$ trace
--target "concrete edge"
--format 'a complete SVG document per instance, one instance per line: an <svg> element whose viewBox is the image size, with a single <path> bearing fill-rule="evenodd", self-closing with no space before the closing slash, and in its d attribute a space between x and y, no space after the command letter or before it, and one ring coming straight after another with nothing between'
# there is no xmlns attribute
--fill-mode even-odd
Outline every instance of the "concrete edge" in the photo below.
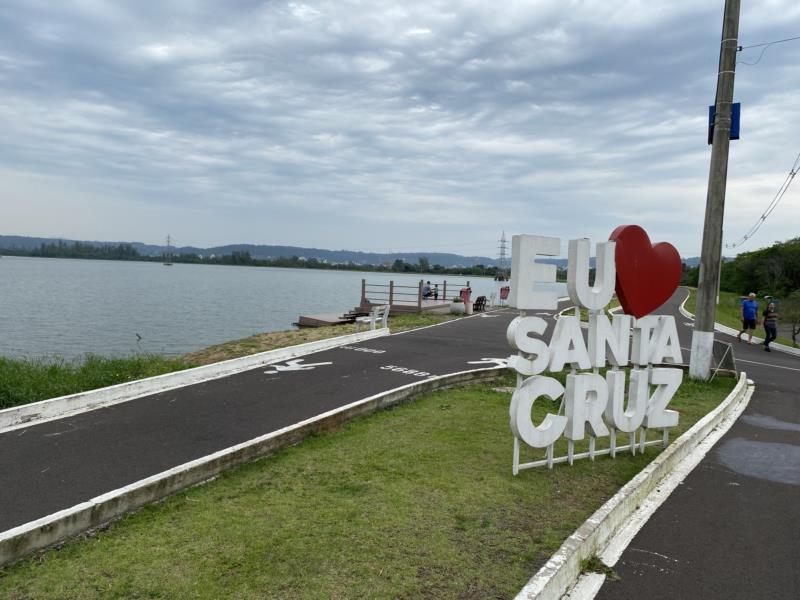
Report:
<svg viewBox="0 0 800 600"><path fill-rule="evenodd" d="M261 366L349 344L389 335L389 328L383 328L344 335L268 351L198 367L119 384L107 387L41 401L0 410L0 433L132 400L145 396L220 378Z"/></svg>
<svg viewBox="0 0 800 600"><path fill-rule="evenodd" d="M581 573L581 562L595 554L599 554L615 533L636 510L639 505L669 472L736 407L749 399L748 391L750 383L743 372L733 390L720 405L700 420L665 449L658 456L583 523L562 545L550 559L531 579L516 596L517 600L555 600L561 598L577 581Z"/></svg>
<svg viewBox="0 0 800 600"><path fill-rule="evenodd" d="M356 401L350 404L181 465L104 494L72 507L0 533L0 567L16 561L29 554L56 544L120 517L145 505L155 502L186 488L209 480L228 469L271 454L280 449L297 444L310 435L333 429L350 420L428 393L456 385L478 382L494 378L504 371L505 367L494 367L459 372L418 381Z"/></svg>
<svg viewBox="0 0 800 600"><path fill-rule="evenodd" d="M770 348L779 351L796 356L800 356L800 348L795 348L775 342L771 342ZM715 322L715 330L721 333L735 337L738 335L739 331L730 327ZM688 300L690 296L690 291L679 307L680 313L686 318L694 320L695 316L687 310L686 310L684 305ZM764 339L753 335L753 342L759 344L763 343Z"/></svg>

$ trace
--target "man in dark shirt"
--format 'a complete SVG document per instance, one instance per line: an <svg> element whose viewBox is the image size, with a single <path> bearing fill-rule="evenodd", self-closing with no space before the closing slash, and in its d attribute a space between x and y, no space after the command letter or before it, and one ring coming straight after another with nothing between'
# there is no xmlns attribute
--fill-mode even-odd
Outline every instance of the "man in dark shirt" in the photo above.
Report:
<svg viewBox="0 0 800 600"><path fill-rule="evenodd" d="M763 322L765 331L764 350L770 352L769 344L777 338L777 319L779 315L775 311L775 307L774 303L770 302L767 307L767 309L763 311Z"/></svg>
<svg viewBox="0 0 800 600"><path fill-rule="evenodd" d="M746 299L742 300L740 310L742 324L742 328L737 337L741 342L741 335L749 330L749 337L748 342L752 345L752 336L757 324L758 307L758 303L755 299L757 294L751 292Z"/></svg>

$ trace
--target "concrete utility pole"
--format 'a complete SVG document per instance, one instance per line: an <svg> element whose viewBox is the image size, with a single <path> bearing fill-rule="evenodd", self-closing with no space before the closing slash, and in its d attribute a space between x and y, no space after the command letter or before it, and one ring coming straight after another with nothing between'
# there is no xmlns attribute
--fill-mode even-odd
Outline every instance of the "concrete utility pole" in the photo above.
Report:
<svg viewBox="0 0 800 600"><path fill-rule="evenodd" d="M710 376L713 346L717 288L720 276L724 206L726 187L735 69L738 44L738 31L740 7L740 0L726 0L725 4L717 86L715 103L716 107L702 247L701 254L695 324L692 339L690 374L692 378L707 380Z"/></svg>

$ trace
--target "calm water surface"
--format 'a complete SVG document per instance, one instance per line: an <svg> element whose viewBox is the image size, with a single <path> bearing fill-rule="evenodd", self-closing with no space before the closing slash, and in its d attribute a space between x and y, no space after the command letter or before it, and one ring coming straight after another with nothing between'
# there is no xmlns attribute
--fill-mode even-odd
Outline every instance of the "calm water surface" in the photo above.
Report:
<svg viewBox="0 0 800 600"><path fill-rule="evenodd" d="M138 352L178 355L214 344L263 332L290 329L300 314L341 313L359 304L362 277L373 283L416 285L421 276L337 271L176 264L168 268L158 263L5 257L0 258L0 355L18 357L60 356L71 358L90 352L106 355L122 355ZM474 296L496 294L501 284L489 278L469 277ZM451 275L448 282L462 284L468 277ZM565 285L556 283L559 293L564 294ZM434 276L422 276L433 281Z"/></svg>

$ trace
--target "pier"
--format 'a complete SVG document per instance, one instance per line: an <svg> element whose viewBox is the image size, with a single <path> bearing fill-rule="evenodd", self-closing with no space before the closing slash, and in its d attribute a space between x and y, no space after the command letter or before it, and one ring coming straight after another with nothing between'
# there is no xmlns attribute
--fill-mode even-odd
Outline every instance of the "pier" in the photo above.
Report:
<svg viewBox="0 0 800 600"><path fill-rule="evenodd" d="M390 305L390 314L405 313L424 313L445 314L449 312L453 297L459 295L461 288L470 288L470 282L460 283L446 280L438 281L429 280L433 297L425 298L423 292L426 280L421 279L416 285L401 285L390 279L389 284L369 283L366 279L362 279L359 305L343 314L331 313L300 316L297 323L300 327L316 327L348 323L352 323L356 317L368 314L374 305Z"/></svg>

